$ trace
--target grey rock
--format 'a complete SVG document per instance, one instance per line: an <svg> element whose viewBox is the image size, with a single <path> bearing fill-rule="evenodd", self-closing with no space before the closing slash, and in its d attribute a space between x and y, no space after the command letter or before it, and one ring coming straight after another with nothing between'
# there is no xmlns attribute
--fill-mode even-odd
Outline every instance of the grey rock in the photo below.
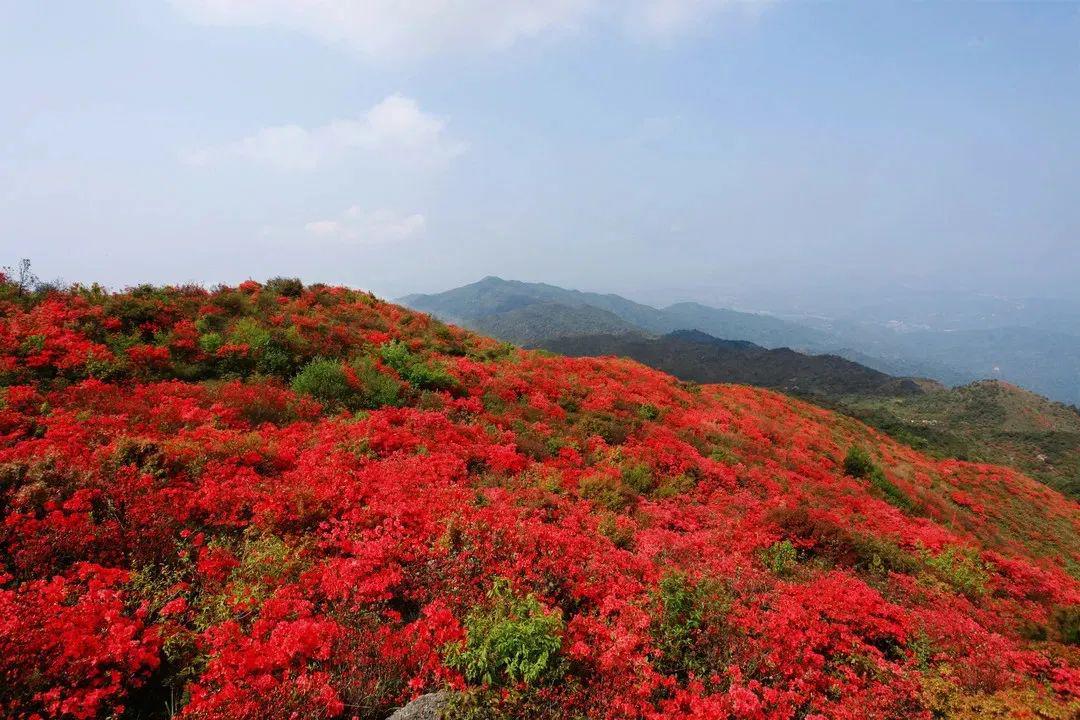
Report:
<svg viewBox="0 0 1080 720"><path fill-rule="evenodd" d="M444 709L449 700L450 695L446 690L422 695L393 713L387 720L440 720Z"/></svg>

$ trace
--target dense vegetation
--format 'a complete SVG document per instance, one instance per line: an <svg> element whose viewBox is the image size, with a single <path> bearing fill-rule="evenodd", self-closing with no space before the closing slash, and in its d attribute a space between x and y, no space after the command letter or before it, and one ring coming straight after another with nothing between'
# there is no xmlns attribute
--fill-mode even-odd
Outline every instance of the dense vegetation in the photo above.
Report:
<svg viewBox="0 0 1080 720"><path fill-rule="evenodd" d="M934 456L993 463L1015 467L1074 498L1080 498L1080 410L1042 397L1006 383L983 381L956 388L930 388L925 392L901 396L848 394L832 398L829 405L885 432L897 439Z"/></svg>
<svg viewBox="0 0 1080 720"><path fill-rule="evenodd" d="M569 359L513 349L355 291L278 279L220 289L140 287L121 293L78 287L60 291L0 282L0 715L13 718L380 718L411 696L436 688L452 689L453 718L1072 718L1080 709L1080 518L1077 504L1012 469L928 458L849 419L767 390L687 384L625 359Z"/></svg>

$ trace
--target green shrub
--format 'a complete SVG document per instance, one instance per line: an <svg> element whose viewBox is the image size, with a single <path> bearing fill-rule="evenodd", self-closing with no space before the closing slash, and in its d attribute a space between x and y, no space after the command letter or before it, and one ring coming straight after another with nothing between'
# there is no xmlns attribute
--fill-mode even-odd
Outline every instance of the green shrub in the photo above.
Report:
<svg viewBox="0 0 1080 720"><path fill-rule="evenodd" d="M797 564L797 550L790 540L786 539L775 543L761 551L760 556L762 561L768 569L777 575L784 576L790 574Z"/></svg>
<svg viewBox="0 0 1080 720"><path fill-rule="evenodd" d="M422 389L441 390L450 390L457 386L457 381L440 364L426 362L411 352L402 342L396 340L387 342L380 347L380 354L384 362L396 371L410 384Z"/></svg>
<svg viewBox="0 0 1080 720"><path fill-rule="evenodd" d="M210 332L200 336L198 341L201 351L209 355L215 354L220 347L224 344L224 339L218 332Z"/></svg>
<svg viewBox="0 0 1080 720"><path fill-rule="evenodd" d="M689 474L680 474L678 475L665 477L661 479L657 487L652 492L653 497L662 499L676 496L694 489L696 482L695 478Z"/></svg>
<svg viewBox="0 0 1080 720"><path fill-rule="evenodd" d="M633 464L622 469L621 474L622 483L631 491L639 495L647 495L652 491L656 484L651 470L647 465L641 464Z"/></svg>
<svg viewBox="0 0 1080 720"><path fill-rule="evenodd" d="M265 285L265 290L274 295L279 295L289 297L298 297L304 293L304 286L301 280L297 278L274 277L267 281Z"/></svg>
<svg viewBox="0 0 1080 720"><path fill-rule="evenodd" d="M562 661L560 654L563 622L559 611L546 611L533 594L523 598L515 595L508 579L496 578L488 595L490 606L472 611L465 620L466 641L449 645L446 651L446 665L460 671L469 682L493 685L534 684L552 680L562 673Z"/></svg>
<svg viewBox="0 0 1080 720"><path fill-rule="evenodd" d="M260 351L268 345L271 339L270 332L254 318L243 318L234 323L229 332L228 342L232 344L245 344L253 351Z"/></svg>
<svg viewBox="0 0 1080 720"><path fill-rule="evenodd" d="M259 372L269 375L286 378L292 375L296 367L296 360L290 351L275 340L270 340L263 348L258 360L257 367Z"/></svg>
<svg viewBox="0 0 1080 720"><path fill-rule="evenodd" d="M1073 605L1058 608L1051 616L1051 622L1061 643L1069 645L1080 645L1080 605Z"/></svg>
<svg viewBox="0 0 1080 720"><path fill-rule="evenodd" d="M654 597L657 607L651 628L654 641L659 654L654 663L658 671L685 679L691 673L704 677L722 664L726 653L726 614L731 604L727 592L718 584L705 580L694 583L681 573L673 573L662 578Z"/></svg>
<svg viewBox="0 0 1080 720"><path fill-rule="evenodd" d="M358 407L366 409L375 409L385 406L396 406L400 404L400 383L392 377L379 371L373 362L368 357L353 361L352 366L361 385L357 402Z"/></svg>
<svg viewBox="0 0 1080 720"><path fill-rule="evenodd" d="M875 466L870 455L864 448L857 446L852 446L848 451L843 463L845 474L858 478L867 478L875 470Z"/></svg>
<svg viewBox="0 0 1080 720"><path fill-rule="evenodd" d="M857 446L851 446L845 458L843 464L845 474L859 479L869 479L872 486L876 488L883 494L886 501L898 508L905 511L913 511L916 505L900 488L890 481L883 470L874 463L870 455L864 448Z"/></svg>
<svg viewBox="0 0 1080 720"><path fill-rule="evenodd" d="M638 417L644 420L657 420L660 416L660 411L656 406L649 404L643 404L638 407L637 413Z"/></svg>
<svg viewBox="0 0 1080 720"><path fill-rule="evenodd" d="M340 362L328 359L316 358L307 364L292 381L293 391L308 395L330 407L336 408L349 407L355 400L357 392L350 384L344 369Z"/></svg>
<svg viewBox="0 0 1080 720"><path fill-rule="evenodd" d="M923 561L928 570L937 578L968 597L976 598L985 594L989 576L977 550L955 546L949 546L935 556L928 553L923 553Z"/></svg>
<svg viewBox="0 0 1080 720"><path fill-rule="evenodd" d="M608 475L599 474L582 477L579 481L578 485L580 497L590 500L607 509L616 512L626 509L637 502L638 496L619 480Z"/></svg>
<svg viewBox="0 0 1080 720"><path fill-rule="evenodd" d="M915 504L900 488L890 481L882 470L875 466L870 473L870 482L876 488L885 496L886 501L898 508L909 512L915 509Z"/></svg>
<svg viewBox="0 0 1080 720"><path fill-rule="evenodd" d="M600 412L589 412L582 414L575 428L580 437L585 438L593 436L598 436L604 439L609 445L619 445L625 442L629 436L633 428L626 422L609 414Z"/></svg>

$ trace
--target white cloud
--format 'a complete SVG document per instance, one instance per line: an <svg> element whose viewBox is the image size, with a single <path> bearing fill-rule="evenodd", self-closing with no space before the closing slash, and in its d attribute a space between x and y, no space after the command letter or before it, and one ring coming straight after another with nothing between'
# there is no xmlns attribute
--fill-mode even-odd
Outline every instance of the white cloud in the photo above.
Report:
<svg viewBox="0 0 1080 720"><path fill-rule="evenodd" d="M712 13L725 8L744 10L765 0L313 0L172 0L173 5L195 22L220 26L280 27L298 31L332 44L344 46L364 57L382 60L395 60L433 55L449 51L487 51L504 49L521 40L578 30L591 24L620 23L637 36L664 37L694 29Z"/></svg>
<svg viewBox="0 0 1080 720"><path fill-rule="evenodd" d="M487 50L502 49L521 39L553 31L573 29L596 4L596 0L378 0L172 0L173 4L193 20L206 24L225 26L274 26L297 30L333 44L341 44L367 57L396 59L434 54L448 50L472 49Z"/></svg>
<svg viewBox="0 0 1080 720"><path fill-rule="evenodd" d="M305 232L313 238L351 244L383 244L403 241L419 236L426 231L426 219L423 214L415 213L407 215L386 209L365 210L359 206L352 206L337 218L317 220L307 223L304 227Z"/></svg>
<svg viewBox="0 0 1080 720"><path fill-rule="evenodd" d="M466 144L447 137L445 119L421 111L415 100L397 94L387 97L358 119L342 119L309 129L296 125L270 126L235 142L183 153L181 159L189 164L203 165L227 158L241 158L287 170L312 170L340 159L353 152L369 157L391 160L395 166L405 165L427 167L441 165L465 152Z"/></svg>
<svg viewBox="0 0 1080 720"><path fill-rule="evenodd" d="M650 38L670 38L699 28L714 14L722 10L746 14L757 13L767 0L637 0L630 2L624 17L625 26L635 36Z"/></svg>

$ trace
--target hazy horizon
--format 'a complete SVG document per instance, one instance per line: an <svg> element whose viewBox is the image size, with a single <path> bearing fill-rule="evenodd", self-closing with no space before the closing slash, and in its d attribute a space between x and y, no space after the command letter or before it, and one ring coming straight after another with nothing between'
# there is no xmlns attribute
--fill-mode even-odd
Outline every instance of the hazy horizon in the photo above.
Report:
<svg viewBox="0 0 1080 720"><path fill-rule="evenodd" d="M563 0L499 4L379 3L199 0L143 3L117 0L102 3L0 4L0 71L11 111L0 117L0 263L30 257L41 277L121 286L145 282L231 282L285 275L368 288L386 297L445 290L489 275L620 294L655 305L685 300L780 312L807 312L872 304L883 296L967 297L1080 299L1080 203L1080 9L1070 4L829 4Z"/></svg>

